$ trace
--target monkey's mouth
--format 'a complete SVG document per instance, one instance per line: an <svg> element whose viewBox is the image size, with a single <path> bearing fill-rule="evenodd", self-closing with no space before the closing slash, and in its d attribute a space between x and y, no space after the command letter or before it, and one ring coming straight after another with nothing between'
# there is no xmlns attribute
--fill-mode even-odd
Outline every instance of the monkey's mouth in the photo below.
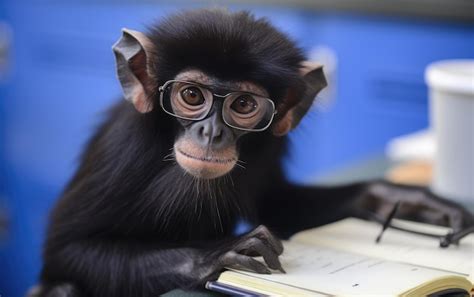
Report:
<svg viewBox="0 0 474 297"><path fill-rule="evenodd" d="M175 154L177 163L187 172L195 177L207 179L213 179L224 175L232 170L237 162L237 158L235 155L235 151L231 150L227 150L220 152L215 152L208 156L204 150L194 146L189 147L189 150L185 150L180 147L180 145L175 145ZM189 152L190 149L193 153ZM215 155L221 155L218 157Z"/></svg>
<svg viewBox="0 0 474 297"><path fill-rule="evenodd" d="M200 157L194 156L190 154L185 152L182 150L178 148L179 153L180 153L189 158L205 162L216 163L227 163L236 162L236 158L221 159L217 158L209 157Z"/></svg>

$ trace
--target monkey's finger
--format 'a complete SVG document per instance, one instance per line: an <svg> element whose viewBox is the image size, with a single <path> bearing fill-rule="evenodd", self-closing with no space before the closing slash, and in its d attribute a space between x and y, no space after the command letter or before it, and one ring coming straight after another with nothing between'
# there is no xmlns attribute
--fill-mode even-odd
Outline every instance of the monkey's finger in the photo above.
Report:
<svg viewBox="0 0 474 297"><path fill-rule="evenodd" d="M447 218L448 224L455 232L459 231L463 229L474 225L474 214L469 211L463 206L457 203L450 201L450 204L446 203L444 206L439 208L441 212L445 213Z"/></svg>
<svg viewBox="0 0 474 297"><path fill-rule="evenodd" d="M279 257L275 252L275 251L266 245L259 239L254 237L255 238L251 238L245 242L243 242L237 247L237 251L245 255L254 255L256 254L263 257L264 260L268 267L272 269L282 271L280 272L285 273L280 262Z"/></svg>
<svg viewBox="0 0 474 297"><path fill-rule="evenodd" d="M382 218L387 218L392 211L394 207L394 204L389 202L385 202L380 205L379 206L376 210L377 215Z"/></svg>
<svg viewBox="0 0 474 297"><path fill-rule="evenodd" d="M455 232L457 232L470 225L472 226L474 220L473 215L463 209L449 209L446 213L448 224Z"/></svg>
<svg viewBox="0 0 474 297"><path fill-rule="evenodd" d="M458 204L451 201L447 201L442 199L432 199L429 210L433 213L438 213L438 216L442 214L444 221L438 223L452 228L455 232L460 230L474 223L474 216L461 205Z"/></svg>
<svg viewBox="0 0 474 297"><path fill-rule="evenodd" d="M450 227L449 217L444 213L437 210L431 209L424 209L417 212L417 217L420 221L425 222L430 224L439 225L443 226Z"/></svg>
<svg viewBox="0 0 474 297"><path fill-rule="evenodd" d="M227 253L223 257L222 262L224 266L229 267L236 267L240 266L255 272L262 274L271 274L271 271L262 263L249 256L239 254L232 251Z"/></svg>
<svg viewBox="0 0 474 297"><path fill-rule="evenodd" d="M267 239L271 247L275 250L278 255L280 255L283 253L284 249L282 242L276 237L271 233L269 233L269 236L265 239Z"/></svg>
<svg viewBox="0 0 474 297"><path fill-rule="evenodd" d="M280 240L275 237L268 229L268 228L262 225L260 225L250 233L249 234L250 237L256 237L260 239L269 244L272 249L279 255L281 255L282 254L284 249L282 244Z"/></svg>
<svg viewBox="0 0 474 297"><path fill-rule="evenodd" d="M474 226L474 214L467 211L465 211L463 212L462 221L462 227L465 228L469 227Z"/></svg>

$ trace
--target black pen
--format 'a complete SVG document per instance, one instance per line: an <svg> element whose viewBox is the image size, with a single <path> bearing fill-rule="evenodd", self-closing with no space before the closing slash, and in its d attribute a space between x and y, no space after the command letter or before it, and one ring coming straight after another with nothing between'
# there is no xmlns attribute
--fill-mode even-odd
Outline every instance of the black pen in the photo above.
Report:
<svg viewBox="0 0 474 297"><path fill-rule="evenodd" d="M377 243L379 243L381 239L383 234L385 231L389 226L397 211L399 207L401 202L399 201L397 201L387 218L383 225L382 229L380 233L377 237L375 241Z"/></svg>

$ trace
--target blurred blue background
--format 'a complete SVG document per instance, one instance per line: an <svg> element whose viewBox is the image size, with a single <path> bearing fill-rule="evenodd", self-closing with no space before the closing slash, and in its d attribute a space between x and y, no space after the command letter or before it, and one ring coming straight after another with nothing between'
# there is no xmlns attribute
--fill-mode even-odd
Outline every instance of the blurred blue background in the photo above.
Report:
<svg viewBox="0 0 474 297"><path fill-rule="evenodd" d="M204 4L190 4L185 1L54 1L0 0L0 214L2 229L0 236L0 295L10 297L23 296L28 287L36 282L41 263L40 252L49 210L77 166L77 159L83 145L101 119L101 113L120 96L120 89L116 80L111 46L120 35L121 27L143 30L145 25L179 9L208 6ZM324 92L310 115L303 122L301 128L292 133L292 152L286 163L289 179L298 182L307 182L348 163L382 153L386 142L393 137L423 128L428 125L427 89L423 80L424 68L432 61L451 58L474 58L474 28L471 21L454 17L437 17L368 12L327 6L321 10L310 6L230 3L225 5L231 9L247 8L259 16L266 16L278 27L289 34L306 50L309 56L326 64L331 86Z"/></svg>

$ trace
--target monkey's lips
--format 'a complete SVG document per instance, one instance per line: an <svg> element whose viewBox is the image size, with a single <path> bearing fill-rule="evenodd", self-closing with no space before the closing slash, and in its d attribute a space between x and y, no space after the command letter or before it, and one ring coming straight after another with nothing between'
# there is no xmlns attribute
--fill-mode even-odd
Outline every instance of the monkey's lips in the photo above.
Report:
<svg viewBox="0 0 474 297"><path fill-rule="evenodd" d="M235 154L228 150L218 153L212 153L208 156L203 150L194 148L191 150L186 150L175 146L175 153L178 164L189 173L195 177L207 179L213 179L224 175L233 169L237 161Z"/></svg>

